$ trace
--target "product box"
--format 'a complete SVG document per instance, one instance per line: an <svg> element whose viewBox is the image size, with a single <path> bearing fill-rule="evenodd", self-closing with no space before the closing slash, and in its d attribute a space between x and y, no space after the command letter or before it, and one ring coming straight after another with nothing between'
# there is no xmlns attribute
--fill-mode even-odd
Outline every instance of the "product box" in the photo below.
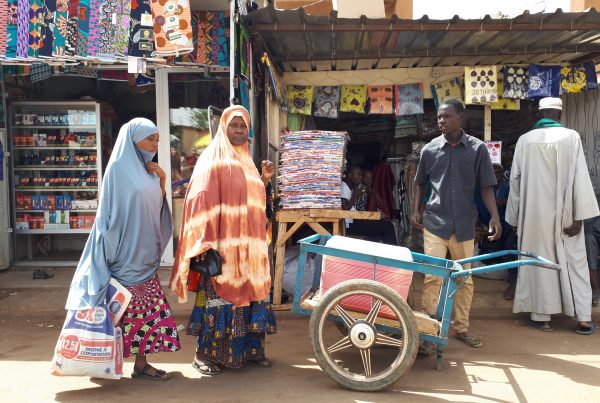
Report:
<svg viewBox="0 0 600 403"><path fill-rule="evenodd" d="M58 195L56 195L55 198L56 208L57 210L61 210L64 209L64 196Z"/></svg>
<svg viewBox="0 0 600 403"><path fill-rule="evenodd" d="M87 229L91 229L93 225L94 221L94 216L85 216L84 221L84 228Z"/></svg>
<svg viewBox="0 0 600 403"><path fill-rule="evenodd" d="M16 224L16 229L19 230L25 230L30 229L29 224L29 222L25 221L17 221ZM17 220L19 219L18 217Z"/></svg>
<svg viewBox="0 0 600 403"><path fill-rule="evenodd" d="M49 203L48 196L39 196L40 198L40 209L45 210L47 210L49 206Z"/></svg>
<svg viewBox="0 0 600 403"><path fill-rule="evenodd" d="M53 210L57 208L56 205L56 196L52 195L49 195L48 198L48 209Z"/></svg>
<svg viewBox="0 0 600 403"><path fill-rule="evenodd" d="M36 210L40 209L41 202L40 197L41 196L35 195L30 197L32 198L32 199L31 208L31 209Z"/></svg>
<svg viewBox="0 0 600 403"><path fill-rule="evenodd" d="M73 209L72 208L72 197L70 196L63 196L63 208L67 210Z"/></svg>
<svg viewBox="0 0 600 403"><path fill-rule="evenodd" d="M27 210L32 209L32 196L23 196L24 203L23 208Z"/></svg>
<svg viewBox="0 0 600 403"><path fill-rule="evenodd" d="M36 133L32 136L34 136L34 144L37 146L42 147L46 147L48 138L47 134L43 133Z"/></svg>

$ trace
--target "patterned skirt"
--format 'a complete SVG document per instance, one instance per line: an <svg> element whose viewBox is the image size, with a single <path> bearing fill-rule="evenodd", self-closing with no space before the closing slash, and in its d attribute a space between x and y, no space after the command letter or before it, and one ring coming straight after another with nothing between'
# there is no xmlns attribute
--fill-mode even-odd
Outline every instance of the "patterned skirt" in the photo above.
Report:
<svg viewBox="0 0 600 403"><path fill-rule="evenodd" d="M196 297L195 306L192 312L186 333L190 335L198 336L196 356L202 360L207 360L231 368L239 368L247 360L259 360L265 358L265 335L276 333L276 322L269 300L252 302L249 306L239 307L219 298L216 293L209 277L205 279L201 276Z"/></svg>
<svg viewBox="0 0 600 403"><path fill-rule="evenodd" d="M173 352L180 349L179 336L170 306L162 289L158 275L155 275L152 279L126 288L132 293L132 299L121 319L121 326L123 333L124 357L129 357L133 355L143 355L162 352Z"/></svg>

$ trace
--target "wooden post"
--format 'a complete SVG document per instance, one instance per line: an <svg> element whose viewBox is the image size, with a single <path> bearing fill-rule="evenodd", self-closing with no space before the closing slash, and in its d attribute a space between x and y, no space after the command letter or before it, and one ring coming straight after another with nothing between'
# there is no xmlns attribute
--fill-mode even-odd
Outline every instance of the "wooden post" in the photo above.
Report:
<svg viewBox="0 0 600 403"><path fill-rule="evenodd" d="M491 104L486 104L484 108L484 141L491 141L492 137L491 138L492 130L491 105Z"/></svg>
<svg viewBox="0 0 600 403"><path fill-rule="evenodd" d="M287 226L287 222L279 222L278 235L276 243L275 274L273 281L274 290L273 293L273 304L277 305L281 304L281 300L283 280L284 269L285 249Z"/></svg>

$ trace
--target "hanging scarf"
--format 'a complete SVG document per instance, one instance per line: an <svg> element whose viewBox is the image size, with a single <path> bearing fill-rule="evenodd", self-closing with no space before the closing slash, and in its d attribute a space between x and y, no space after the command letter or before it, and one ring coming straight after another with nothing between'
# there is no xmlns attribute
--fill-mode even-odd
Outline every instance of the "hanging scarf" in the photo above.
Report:
<svg viewBox="0 0 600 403"><path fill-rule="evenodd" d="M253 301L261 301L268 297L271 284L266 233L265 199L265 187L250 155L248 145L233 147L226 134L227 128L234 117L242 117L250 129L250 119L247 110L241 106L233 106L226 109L221 117L219 129L215 137L197 161L185 199L177 253L170 284L171 289L177 292L180 303L187 300L186 290L197 291L198 274L189 270L190 260L212 248L217 250L224 258L221 275L211 279L218 296L238 306L247 306Z"/></svg>
<svg viewBox="0 0 600 403"><path fill-rule="evenodd" d="M532 127L532 131L534 129L540 129L554 127L561 127L563 126L559 123L551 119L547 118L542 118Z"/></svg>
<svg viewBox="0 0 600 403"><path fill-rule="evenodd" d="M98 306L104 300L108 283L112 276L124 286L130 286L144 282L154 277L158 269L161 257L172 235L173 229L170 211L166 200L162 195L158 176L147 172L144 164L150 161L156 154L138 149L136 143L159 131L149 119L136 118L123 126L120 131L103 179L99 205L94 224L71 284L66 309L77 310Z"/></svg>

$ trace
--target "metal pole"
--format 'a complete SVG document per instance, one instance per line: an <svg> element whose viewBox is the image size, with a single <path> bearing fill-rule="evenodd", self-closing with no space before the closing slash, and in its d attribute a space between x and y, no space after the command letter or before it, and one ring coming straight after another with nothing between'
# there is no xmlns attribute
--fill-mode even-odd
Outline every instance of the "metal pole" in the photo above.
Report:
<svg viewBox="0 0 600 403"><path fill-rule="evenodd" d="M236 25L236 15L235 0L230 0L230 50L229 48L230 56L230 104L232 105L235 98L235 59Z"/></svg>

